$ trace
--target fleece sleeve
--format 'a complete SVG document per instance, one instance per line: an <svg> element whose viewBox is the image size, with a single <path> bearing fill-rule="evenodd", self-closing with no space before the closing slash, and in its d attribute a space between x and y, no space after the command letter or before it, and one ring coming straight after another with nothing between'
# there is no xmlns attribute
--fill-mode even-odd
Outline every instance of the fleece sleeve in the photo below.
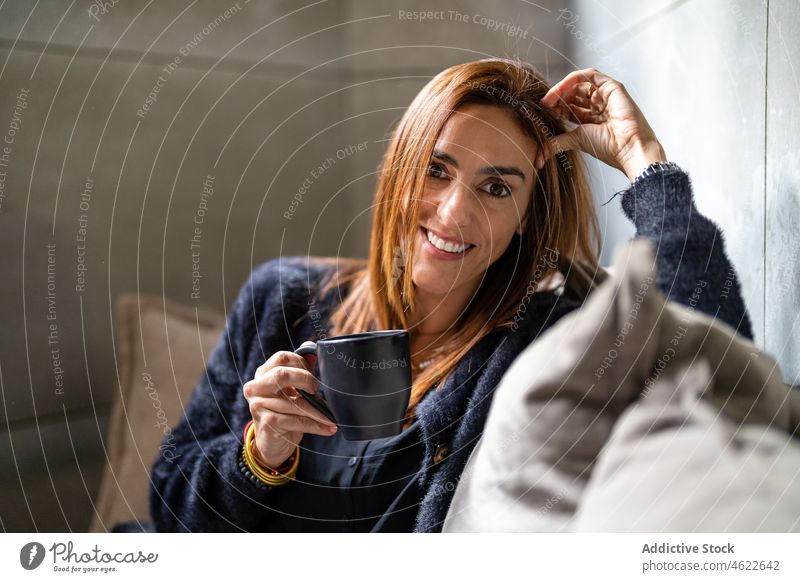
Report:
<svg viewBox="0 0 800 582"><path fill-rule="evenodd" d="M273 260L255 270L240 292L228 317L225 330L210 356L207 366L179 422L165 438L163 449L170 455L158 454L151 475L150 510L155 530L165 532L200 531L249 531L269 528L265 520L276 519L269 502L274 495L280 494L280 487L261 489L247 480L238 467L243 428L250 419L249 407L242 393L242 385L252 377L256 359L262 361L272 353L289 345L287 326L281 323L284 319L278 260Z"/></svg>
<svg viewBox="0 0 800 582"><path fill-rule="evenodd" d="M725 251L723 234L716 224L700 213L695 206L690 178L683 170L673 165L639 178L627 189L621 192L623 213L635 224L637 237L644 237L650 240L656 253L658 272L658 286L667 298L721 320L749 339L753 339L751 321L740 291L740 284L735 270Z"/></svg>

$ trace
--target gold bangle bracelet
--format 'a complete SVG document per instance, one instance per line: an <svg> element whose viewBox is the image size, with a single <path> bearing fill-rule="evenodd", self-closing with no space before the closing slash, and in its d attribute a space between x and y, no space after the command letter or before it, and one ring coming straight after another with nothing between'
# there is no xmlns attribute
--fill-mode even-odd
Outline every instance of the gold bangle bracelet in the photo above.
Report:
<svg viewBox="0 0 800 582"><path fill-rule="evenodd" d="M255 458L252 448L255 432L255 428L252 424L248 431L244 449L245 462L247 466L256 478L269 485L274 486L282 485L287 483L295 476L299 462L299 446L294 453L294 460L290 468L284 473L264 468Z"/></svg>
<svg viewBox="0 0 800 582"><path fill-rule="evenodd" d="M254 459L251 448L247 446L244 450L244 458L246 466L255 477L267 485L276 486L287 484L293 478L296 471L296 467L297 455L294 463L291 469L286 473L268 472Z"/></svg>
<svg viewBox="0 0 800 582"><path fill-rule="evenodd" d="M243 452L246 466L254 476L264 483L271 486L277 486L286 484L295 477L299 463L299 445L293 454L294 459L290 468L284 474L274 470L264 469L256 459L252 450L252 445L255 435L255 425L251 424L248 429L243 448Z"/></svg>

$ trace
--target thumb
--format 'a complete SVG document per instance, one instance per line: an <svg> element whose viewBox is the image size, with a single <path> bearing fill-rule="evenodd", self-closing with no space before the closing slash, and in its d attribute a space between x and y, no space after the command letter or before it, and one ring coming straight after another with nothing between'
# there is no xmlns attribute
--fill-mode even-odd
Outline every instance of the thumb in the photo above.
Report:
<svg viewBox="0 0 800 582"><path fill-rule="evenodd" d="M562 152L574 150L582 150L583 142L585 138L585 130L583 126L579 126L572 130L561 134L556 135L547 141L545 147L537 154L536 161L536 165L537 169L541 169L546 161L558 154Z"/></svg>

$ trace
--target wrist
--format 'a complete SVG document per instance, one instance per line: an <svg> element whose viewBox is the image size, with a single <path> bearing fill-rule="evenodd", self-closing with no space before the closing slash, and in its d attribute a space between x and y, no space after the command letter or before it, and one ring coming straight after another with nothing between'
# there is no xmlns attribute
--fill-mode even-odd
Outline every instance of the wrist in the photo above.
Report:
<svg viewBox="0 0 800 582"><path fill-rule="evenodd" d="M297 472L299 457L299 446L295 447L293 452L275 468L264 465L262 460L258 456L257 448L255 444L255 424L251 420L246 426L244 430L242 452L242 466L245 471L245 476L252 481L256 480L264 484L273 486L282 485L293 479Z"/></svg>
<svg viewBox="0 0 800 582"><path fill-rule="evenodd" d="M276 461L272 459L267 460L258 447L255 435L255 422L251 419L244 428L243 435L243 442L249 443L249 450L251 459L255 461L259 466L271 471L275 471L281 468L287 461L294 449L290 447L286 454Z"/></svg>
<svg viewBox="0 0 800 582"><path fill-rule="evenodd" d="M631 182L647 167L655 162L664 161L668 161L664 149L658 141L650 141L648 142L638 142L633 146L621 165L623 171Z"/></svg>
<svg viewBox="0 0 800 582"><path fill-rule="evenodd" d="M251 449L255 462L264 469L272 471L280 471L286 468L287 462L292 455L295 449L295 447L290 448L285 454L276 458L268 458L263 455L257 445L255 439L253 439Z"/></svg>

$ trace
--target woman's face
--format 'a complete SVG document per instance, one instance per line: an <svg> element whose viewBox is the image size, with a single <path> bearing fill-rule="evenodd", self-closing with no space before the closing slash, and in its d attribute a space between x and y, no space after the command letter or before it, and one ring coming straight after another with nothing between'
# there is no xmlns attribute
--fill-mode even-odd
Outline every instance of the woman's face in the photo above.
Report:
<svg viewBox="0 0 800 582"><path fill-rule="evenodd" d="M534 186L536 143L522 131L510 112L490 105L467 104L452 114L439 135L429 165L420 208L420 222L414 246L412 277L414 284L421 290L434 295L454 294L459 297L474 292L484 273L506 250L515 232L524 224Z"/></svg>

